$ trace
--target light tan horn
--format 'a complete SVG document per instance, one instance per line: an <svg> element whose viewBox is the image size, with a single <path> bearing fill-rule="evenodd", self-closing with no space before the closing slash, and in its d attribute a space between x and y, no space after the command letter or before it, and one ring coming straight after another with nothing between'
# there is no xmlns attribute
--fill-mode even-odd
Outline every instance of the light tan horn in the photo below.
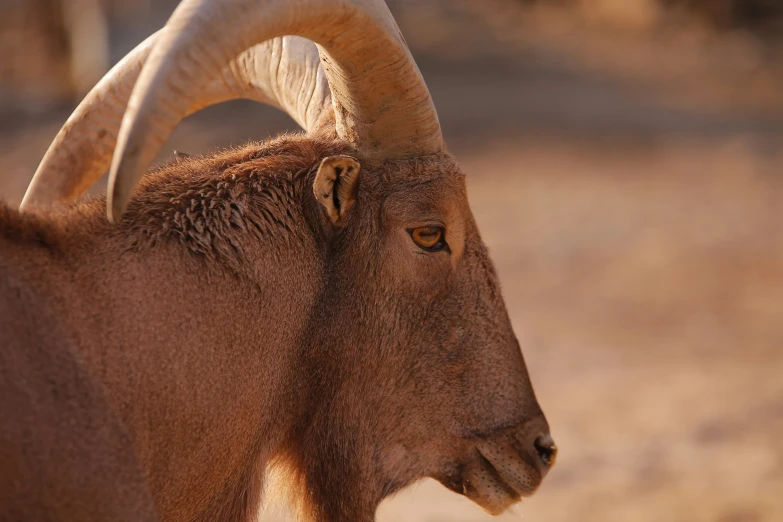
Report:
<svg viewBox="0 0 783 522"><path fill-rule="evenodd" d="M437 116L427 88L402 36L385 3L378 0L184 0L175 11L152 51L135 86L121 127L110 173L108 197L109 221L117 222L135 186L166 140L210 79L247 48L275 37L292 34L305 37L317 43L332 95L338 136L357 147L370 157L400 157L442 151L443 143Z"/></svg>
<svg viewBox="0 0 783 522"><path fill-rule="evenodd" d="M118 131L134 85L154 43L161 37L159 31L139 45L113 68L92 90L71 115L48 149L28 188L21 205L22 210L75 201L109 169ZM187 115L208 106L233 99L244 98L275 106L285 111L305 130L312 131L327 113L332 113L330 93L315 44L295 35L271 40L248 49L224 68L191 103L187 110Z"/></svg>

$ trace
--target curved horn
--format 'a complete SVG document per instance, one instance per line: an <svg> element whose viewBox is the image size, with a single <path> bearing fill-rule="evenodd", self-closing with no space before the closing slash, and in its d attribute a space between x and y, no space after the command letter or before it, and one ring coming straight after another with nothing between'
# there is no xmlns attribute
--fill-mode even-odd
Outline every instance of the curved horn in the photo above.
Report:
<svg viewBox="0 0 783 522"><path fill-rule="evenodd" d="M137 182L207 82L240 53L254 44L287 34L303 36L317 43L332 95L338 136L374 157L415 155L442 151L443 145L439 123L429 92L385 3L381 0L184 0L174 12L135 85L120 131L109 180L108 213L111 222L118 220Z"/></svg>
<svg viewBox="0 0 783 522"><path fill-rule="evenodd" d="M75 201L109 169L118 131L134 85L153 45L160 37L161 30L139 45L113 68L92 90L74 111L50 145L27 190L20 208L43 207ZM302 38L289 36L272 40L248 49L223 69L187 108L186 116L208 106L233 99L247 98L283 109L306 131L313 131L325 113L331 113L331 98L315 44Z"/></svg>

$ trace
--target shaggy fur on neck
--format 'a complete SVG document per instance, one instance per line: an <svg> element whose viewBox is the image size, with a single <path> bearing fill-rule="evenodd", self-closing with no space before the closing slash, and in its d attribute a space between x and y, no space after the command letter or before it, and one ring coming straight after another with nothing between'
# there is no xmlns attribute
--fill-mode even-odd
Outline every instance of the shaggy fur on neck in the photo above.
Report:
<svg viewBox="0 0 783 522"><path fill-rule="evenodd" d="M142 249L164 239L177 240L191 252L204 258L230 262L242 251L237 242L241 236L251 235L263 240L275 238L275 242L300 239L292 236L302 233L299 221L304 214L304 206L312 190L312 175L324 156L347 153L347 146L331 141L318 141L287 136L262 144L252 144L205 158L190 158L167 165L144 179L123 220L123 226L131 229L128 247Z"/></svg>
<svg viewBox="0 0 783 522"><path fill-rule="evenodd" d="M124 245L128 250L142 251L164 242L175 241L196 257L210 261L216 261L236 269L245 261L241 244L248 239L259 239L270 245L299 240L309 225L300 221L312 210L306 208L315 171L321 159L330 155L350 153L348 146L335 140L306 138L300 135L286 135L265 143L253 143L205 157L178 158L143 177L119 226L111 226L105 218L106 196L44 213L21 213L0 203L0 239L13 243L34 243L55 252L63 242L115 234L125 237Z"/></svg>

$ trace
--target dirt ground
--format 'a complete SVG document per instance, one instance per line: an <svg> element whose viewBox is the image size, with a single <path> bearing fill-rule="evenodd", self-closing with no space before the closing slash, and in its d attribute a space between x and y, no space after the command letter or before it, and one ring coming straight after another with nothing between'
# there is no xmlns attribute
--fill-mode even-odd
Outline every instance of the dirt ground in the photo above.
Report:
<svg viewBox="0 0 783 522"><path fill-rule="evenodd" d="M499 519L545 522L775 522L783 520L783 152L783 116L775 103L751 102L692 104L693 83L683 99L673 103L671 83L666 93L605 68L577 67L547 47L457 57L438 55L421 47L417 55L441 116L448 142L469 176L471 204L502 281L505 298L539 398L560 449L559 462L536 495ZM267 109L238 102L197 115L182 126L166 149L197 153L294 128L289 119ZM65 110L28 118L0 120L0 197L17 204L40 158L69 111ZM492 519L469 502L431 481L424 481L382 504L379 521L478 522ZM285 520L285 515L271 510L263 520Z"/></svg>

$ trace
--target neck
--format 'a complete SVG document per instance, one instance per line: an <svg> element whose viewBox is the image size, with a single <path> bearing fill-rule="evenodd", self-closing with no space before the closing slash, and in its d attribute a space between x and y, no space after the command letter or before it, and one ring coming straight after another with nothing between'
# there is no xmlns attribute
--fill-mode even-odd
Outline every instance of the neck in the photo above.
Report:
<svg viewBox="0 0 783 522"><path fill-rule="evenodd" d="M306 140L281 140L265 146L249 147L204 160L194 159L170 165L144 179L120 226L110 227L103 217L104 202L99 201L75 208L62 220L72 235L63 235L60 242L69 253L67 278L74 284L64 293L73 333L87 363L128 427L163 520L220 518L249 509L253 499L244 494L251 483L258 484L264 463L284 444L298 418L294 383L299 380L297 359L305 329L318 295L322 293L323 249L313 214L317 209L312 193L311 169L326 155L340 152L338 146Z"/></svg>

